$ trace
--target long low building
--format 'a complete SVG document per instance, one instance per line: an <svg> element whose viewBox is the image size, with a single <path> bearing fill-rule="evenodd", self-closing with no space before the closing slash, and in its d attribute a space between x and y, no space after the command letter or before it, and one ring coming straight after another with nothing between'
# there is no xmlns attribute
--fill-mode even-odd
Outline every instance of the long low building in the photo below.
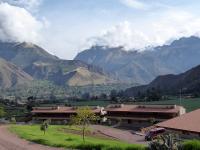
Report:
<svg viewBox="0 0 200 150"><path fill-rule="evenodd" d="M141 128L146 127L150 125L152 125L152 123L159 122L173 118L181 115L185 113L185 108L181 106L173 105L131 105L115 104L111 104L113 105L108 105L105 109L106 113L107 111L106 117L110 122L112 124L117 124L120 126L134 127Z"/></svg>
<svg viewBox="0 0 200 150"><path fill-rule="evenodd" d="M166 129L170 132L178 134L183 137L188 138L200 138L200 109L197 109L197 110L187 113L183 115L166 121L156 124L157 127L161 127Z"/></svg>
<svg viewBox="0 0 200 150"><path fill-rule="evenodd" d="M51 120L51 122L55 123L60 124L64 122L64 123L68 123L72 115L76 115L76 112L78 107L69 107L61 106L58 106L54 107L33 107L32 114L32 120L35 122L40 122L46 120ZM95 106L94 107L90 107L91 109L96 115L101 116L105 114L105 112L103 107Z"/></svg>
<svg viewBox="0 0 200 150"><path fill-rule="evenodd" d="M133 105L115 104L111 104L113 105L108 105L105 109L102 107L96 106L91 108L94 113L99 116L103 116L101 117L106 120L107 118L107 122L111 125L115 125L131 127L136 127L141 128L146 127L150 125L152 125L152 123L159 122L173 118L181 115L185 113L185 109L181 106L173 105ZM71 116L76 114L77 107L63 107L56 106L58 107L34 107L32 111L32 117L35 122L39 121L50 120L53 122L68 122Z"/></svg>

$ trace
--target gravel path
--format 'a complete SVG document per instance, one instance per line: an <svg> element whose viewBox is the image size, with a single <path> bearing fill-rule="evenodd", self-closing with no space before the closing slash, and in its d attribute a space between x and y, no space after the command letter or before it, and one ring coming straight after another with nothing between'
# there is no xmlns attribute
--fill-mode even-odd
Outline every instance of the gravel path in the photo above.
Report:
<svg viewBox="0 0 200 150"><path fill-rule="evenodd" d="M133 144L145 144L146 146L147 142L144 140L144 136L138 135L131 133L131 131L123 130L109 127L105 126L97 125L93 125L92 127L93 129L102 133L106 135L122 141L123 141Z"/></svg>
<svg viewBox="0 0 200 150"><path fill-rule="evenodd" d="M57 148L53 148L41 145L24 140L19 138L14 134L8 131L8 126L3 126L5 125L1 126L0 127L0 150L65 150L63 149Z"/></svg>

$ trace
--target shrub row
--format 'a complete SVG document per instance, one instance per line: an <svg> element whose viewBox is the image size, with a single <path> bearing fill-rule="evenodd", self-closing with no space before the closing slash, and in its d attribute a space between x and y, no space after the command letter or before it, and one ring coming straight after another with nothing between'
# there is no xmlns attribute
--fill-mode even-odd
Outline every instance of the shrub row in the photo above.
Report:
<svg viewBox="0 0 200 150"><path fill-rule="evenodd" d="M189 140L183 143L183 150L200 150L200 141L198 140Z"/></svg>
<svg viewBox="0 0 200 150"><path fill-rule="evenodd" d="M145 147L141 146L136 146L124 147L116 146L112 146L101 144L95 144L97 145L93 144L82 144L78 145L77 147L75 147L76 149L85 150L145 150Z"/></svg>

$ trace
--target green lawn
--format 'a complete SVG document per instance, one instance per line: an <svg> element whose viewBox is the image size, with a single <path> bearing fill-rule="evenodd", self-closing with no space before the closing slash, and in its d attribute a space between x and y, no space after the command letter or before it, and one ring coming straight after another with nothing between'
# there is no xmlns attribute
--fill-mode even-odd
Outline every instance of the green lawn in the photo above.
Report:
<svg viewBox="0 0 200 150"><path fill-rule="evenodd" d="M200 108L200 98L192 98L188 99L182 99L181 101L181 105L185 107L187 112L193 111L194 110ZM174 100L159 101L150 102L146 102L146 104L175 104L179 105L180 104L180 100L177 98L172 99Z"/></svg>
<svg viewBox="0 0 200 150"><path fill-rule="evenodd" d="M60 130L61 129L65 128L67 126L62 126L50 125L45 135L40 130L40 126L38 125L12 125L11 127L10 125L10 130L15 133L20 137L25 139L31 141L45 145L51 146L54 147L60 147L77 149L88 150L144 150L146 146L129 144L127 143L114 140L107 139L103 139L91 137L86 137L86 141L84 144L80 135L73 134L69 133L65 133Z"/></svg>

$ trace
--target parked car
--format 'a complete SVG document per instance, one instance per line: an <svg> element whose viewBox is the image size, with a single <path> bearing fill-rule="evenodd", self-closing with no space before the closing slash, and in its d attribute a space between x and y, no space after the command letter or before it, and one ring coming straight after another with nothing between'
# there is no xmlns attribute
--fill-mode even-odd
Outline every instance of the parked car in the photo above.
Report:
<svg viewBox="0 0 200 150"><path fill-rule="evenodd" d="M163 128L153 128L155 129L151 129L145 136L145 140L149 141L156 138L158 135L163 134L166 130Z"/></svg>

